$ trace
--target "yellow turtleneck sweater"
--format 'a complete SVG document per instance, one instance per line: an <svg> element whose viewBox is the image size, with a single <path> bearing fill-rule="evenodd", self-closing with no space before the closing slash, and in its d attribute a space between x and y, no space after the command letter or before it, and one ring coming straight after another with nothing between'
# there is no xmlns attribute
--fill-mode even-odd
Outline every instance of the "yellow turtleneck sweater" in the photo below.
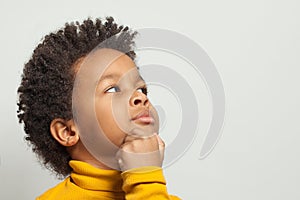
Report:
<svg viewBox="0 0 300 200"><path fill-rule="evenodd" d="M87 163L73 160L69 163L73 170L70 176L53 188L49 190L36 199L39 200L78 200L76 199L85 200L112 200L110 199L119 200L168 200L178 200L178 197L172 196L167 193L166 182L163 175L162 169L158 167L144 167L131 170L122 173L122 172L115 170L105 170L94 167Z"/></svg>

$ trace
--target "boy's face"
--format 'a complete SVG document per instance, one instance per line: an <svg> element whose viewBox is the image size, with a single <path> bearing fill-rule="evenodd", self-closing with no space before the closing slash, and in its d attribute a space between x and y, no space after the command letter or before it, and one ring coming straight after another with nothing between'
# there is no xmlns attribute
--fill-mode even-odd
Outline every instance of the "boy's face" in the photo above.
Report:
<svg viewBox="0 0 300 200"><path fill-rule="evenodd" d="M109 158L114 157L115 153L124 142L125 137L128 135L139 137L146 137L158 132L159 119L156 111L147 97L146 85L141 77L135 64L130 57L115 50L101 49L95 52L81 62L79 71L76 75L75 86L73 90L73 105L76 111L76 122L79 127L80 138L85 146L93 156L99 160L105 157L109 157L106 165L115 162Z"/></svg>
<svg viewBox="0 0 300 200"><path fill-rule="evenodd" d="M95 93L95 110L99 124L106 136L117 146L121 146L127 134L138 136L148 136L157 132L158 127L158 117L154 108L147 97L147 88L145 83L139 73L137 68L131 58L126 55L122 55L111 64L108 67L104 72L99 80Z"/></svg>

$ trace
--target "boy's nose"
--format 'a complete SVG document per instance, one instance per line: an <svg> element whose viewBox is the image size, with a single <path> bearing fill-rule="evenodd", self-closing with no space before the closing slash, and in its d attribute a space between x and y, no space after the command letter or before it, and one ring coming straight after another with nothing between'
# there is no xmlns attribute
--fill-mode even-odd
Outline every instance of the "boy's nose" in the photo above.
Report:
<svg viewBox="0 0 300 200"><path fill-rule="evenodd" d="M130 106L143 106L148 107L149 105L149 101L146 95L140 92L137 91L135 92L134 93L130 99Z"/></svg>

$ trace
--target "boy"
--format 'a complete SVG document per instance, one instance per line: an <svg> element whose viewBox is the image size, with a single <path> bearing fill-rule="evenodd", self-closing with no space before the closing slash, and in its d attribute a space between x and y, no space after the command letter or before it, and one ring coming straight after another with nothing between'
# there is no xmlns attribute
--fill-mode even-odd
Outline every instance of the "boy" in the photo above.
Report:
<svg viewBox="0 0 300 200"><path fill-rule="evenodd" d="M147 88L134 63L135 55L133 50L135 33L125 27L117 25L112 17L108 17L104 23L99 18L94 21L87 19L82 24L77 23L66 24L64 28L45 36L43 42L37 46L29 62L25 64L21 84L18 90L19 95L18 112L19 121L24 123L24 129L27 135L25 139L31 143L34 152L39 156L46 167L61 177L67 177L64 181L37 198L41 200L48 199L135 199L179 199L168 194L161 167L163 158L164 144L157 134L158 117L147 96ZM91 113L84 102L85 87L78 90L73 86L85 69L96 69L100 63L108 59L113 61L105 63L105 67L100 66L101 74L100 79L94 89L93 106L96 118L96 124L88 117ZM105 152L95 149L90 139L102 135L102 140L95 140L99 149L105 146ZM100 126L101 134L92 134L93 126ZM93 74L89 74L83 79L90 79ZM75 103L76 117L73 111ZM80 83L84 83L81 78Z"/></svg>

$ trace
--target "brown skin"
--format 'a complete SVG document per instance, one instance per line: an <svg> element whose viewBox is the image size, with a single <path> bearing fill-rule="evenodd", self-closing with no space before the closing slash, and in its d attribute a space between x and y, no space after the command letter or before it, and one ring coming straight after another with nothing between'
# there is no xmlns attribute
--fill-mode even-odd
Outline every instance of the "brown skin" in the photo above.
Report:
<svg viewBox="0 0 300 200"><path fill-rule="evenodd" d="M100 92L95 95L96 100L95 103L96 113L98 121L108 139L122 150L132 153L148 153L156 151L161 152L155 155L157 159L163 161L164 143L157 134L153 134L152 136L144 138L129 136L120 129L114 119L111 106L112 96L116 90L110 86L112 86L118 83L118 82L123 75L130 70L138 70L131 58L126 55L122 55L110 65L104 72L103 76L110 74L116 75L114 79L108 79L100 82L97 88ZM83 161L102 169L112 169L107 166L92 156L87 150L81 141L79 136L79 132L73 120L66 121L58 118L53 120L50 126L50 130L53 137L62 145L67 147L68 151L73 159ZM132 95L129 101L129 112L132 117L145 110L153 109L152 105L146 95L140 90L136 90ZM123 154L119 154L120 157L116 157L116 159L122 159L126 161L127 157L122 157ZM142 79L138 82L142 86L146 85ZM135 166L134 164L129 166Z"/></svg>

